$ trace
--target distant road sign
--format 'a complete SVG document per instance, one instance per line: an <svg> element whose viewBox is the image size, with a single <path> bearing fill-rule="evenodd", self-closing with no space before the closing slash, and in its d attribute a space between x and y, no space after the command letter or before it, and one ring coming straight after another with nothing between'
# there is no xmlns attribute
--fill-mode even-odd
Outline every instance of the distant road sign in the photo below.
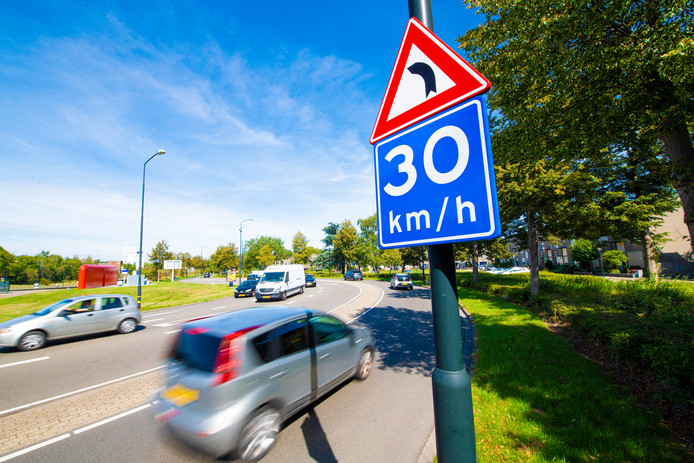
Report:
<svg viewBox="0 0 694 463"><path fill-rule="evenodd" d="M164 263L164 269L168 270L171 269L173 270L182 268L182 261L180 260L165 260Z"/></svg>
<svg viewBox="0 0 694 463"><path fill-rule="evenodd" d="M375 160L379 246L383 248L414 246L451 242L492 239L500 235L499 215L493 165L487 119L486 105L481 97L476 97L374 145Z"/></svg>
<svg viewBox="0 0 694 463"><path fill-rule="evenodd" d="M411 18L408 23L371 136L370 142L373 144L411 125L459 103L489 90L492 86L489 81L415 18Z"/></svg>

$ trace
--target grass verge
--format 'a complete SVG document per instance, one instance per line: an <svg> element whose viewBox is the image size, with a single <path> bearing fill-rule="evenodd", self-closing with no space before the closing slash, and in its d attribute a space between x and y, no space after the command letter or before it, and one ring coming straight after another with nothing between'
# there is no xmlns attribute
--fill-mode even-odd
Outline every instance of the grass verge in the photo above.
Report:
<svg viewBox="0 0 694 463"><path fill-rule="evenodd" d="M672 462L691 461L691 456L673 437L658 415L639 405L635 398L624 389L614 385L610 379L596 364L576 353L569 343L549 331L541 319L528 309L493 296L469 289L460 289L462 305L473 314L478 334L478 359L476 373L473 379L473 394L478 462L608 462L647 461Z"/></svg>

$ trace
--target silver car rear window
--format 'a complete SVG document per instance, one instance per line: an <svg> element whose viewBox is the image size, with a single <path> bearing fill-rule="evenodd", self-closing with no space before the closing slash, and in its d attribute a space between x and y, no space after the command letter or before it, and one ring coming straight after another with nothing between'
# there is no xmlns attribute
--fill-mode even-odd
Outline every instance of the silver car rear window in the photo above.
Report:
<svg viewBox="0 0 694 463"><path fill-rule="evenodd" d="M214 364L221 339L217 336L209 332L203 333L198 333L194 328L191 330L184 330L180 335L174 351L173 358L184 363L190 367L204 371L212 372L214 368Z"/></svg>

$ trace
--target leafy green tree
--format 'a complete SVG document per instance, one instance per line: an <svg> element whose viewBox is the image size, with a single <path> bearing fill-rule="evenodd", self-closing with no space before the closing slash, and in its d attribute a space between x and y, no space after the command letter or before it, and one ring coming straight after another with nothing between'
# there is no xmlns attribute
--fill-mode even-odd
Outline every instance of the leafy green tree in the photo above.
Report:
<svg viewBox="0 0 694 463"><path fill-rule="evenodd" d="M604 266L608 269L615 269L627 264L628 260L627 256L621 251L617 250L611 250L603 253L602 256Z"/></svg>
<svg viewBox="0 0 694 463"><path fill-rule="evenodd" d="M163 240L159 241L148 255L148 257L153 266L154 269L158 271L163 269L165 260L169 260L172 258L173 254L170 250L167 242Z"/></svg>
<svg viewBox="0 0 694 463"><path fill-rule="evenodd" d="M331 270L334 266L332 258L332 249L326 249L317 254L316 258L313 263L316 268L320 270Z"/></svg>
<svg viewBox="0 0 694 463"><path fill-rule="evenodd" d="M268 244L264 244L261 248L258 253L257 260L260 266L264 268L275 263L276 257L273 251L271 246Z"/></svg>
<svg viewBox="0 0 694 463"><path fill-rule="evenodd" d="M421 266L427 258L427 250L426 246L416 246L414 247L408 247L400 248L400 250L402 261L402 270L404 271L406 265L417 267Z"/></svg>
<svg viewBox="0 0 694 463"><path fill-rule="evenodd" d="M630 155L639 152L630 136L637 135L668 158L673 187L679 193L690 234L694 239L694 149L692 145L692 123L694 119L694 74L694 23L688 3L680 0L620 0L600 3L586 2L559 3L548 0L530 0L519 3L502 0L469 0L467 5L478 8L488 21L457 39L473 64L495 84L489 96L490 108L503 118L526 126L529 119L541 121L543 127L556 137L556 145L565 160L596 159L605 155L604 150L626 142L629 149L619 148ZM546 136L538 136L538 141L548 140Z"/></svg>
<svg viewBox="0 0 694 463"><path fill-rule="evenodd" d="M387 249L382 251L381 256L381 263L391 269L400 267L402 264L402 258L401 253L399 249Z"/></svg>
<svg viewBox="0 0 694 463"><path fill-rule="evenodd" d="M592 262L600 257L600 254L596 246L592 241L585 239L578 239L573 242L570 251L573 260L579 262L582 268L590 269Z"/></svg>
<svg viewBox="0 0 694 463"><path fill-rule="evenodd" d="M215 272L222 272L228 269L237 269L239 266L239 256L234 243L229 243L225 246L218 246L214 252L209 256L210 265Z"/></svg>
<svg viewBox="0 0 694 463"><path fill-rule="evenodd" d="M333 246L333 241L339 230L340 225L329 221L329 224L321 230L325 233L325 237L321 241L328 247Z"/></svg>
<svg viewBox="0 0 694 463"><path fill-rule="evenodd" d="M378 235L377 214L374 214L366 219L357 219L357 224L360 230L358 238L358 260L362 266L370 266L378 268L381 261L380 257L381 252L378 246Z"/></svg>
<svg viewBox="0 0 694 463"><path fill-rule="evenodd" d="M267 236L260 236L244 242L244 271L251 270L263 269L267 266L275 262L279 262L292 256L292 252L284 248L284 242L279 238ZM270 253L274 256L270 264L266 264L268 256L266 252L261 261L260 254L261 249L266 245L270 248Z"/></svg>
<svg viewBox="0 0 694 463"><path fill-rule="evenodd" d="M340 224L339 229L332 241L334 257L334 259L342 264L343 274L346 270L348 265L357 263L358 253L358 237L356 229L350 220L346 220Z"/></svg>
<svg viewBox="0 0 694 463"><path fill-rule="evenodd" d="M292 249L293 253L292 255L294 262L305 265L309 262L309 260L312 255L312 249L308 245L308 241L305 235L299 231L294 236L292 242Z"/></svg>

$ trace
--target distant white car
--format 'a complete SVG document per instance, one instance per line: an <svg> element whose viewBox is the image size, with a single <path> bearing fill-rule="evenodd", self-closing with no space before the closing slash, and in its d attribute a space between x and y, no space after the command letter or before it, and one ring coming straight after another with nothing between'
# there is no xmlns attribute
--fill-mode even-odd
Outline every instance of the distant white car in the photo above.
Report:
<svg viewBox="0 0 694 463"><path fill-rule="evenodd" d="M413 288L413 283L410 275L406 273L397 273L391 278L390 285L390 289L397 289L402 288L412 290Z"/></svg>
<svg viewBox="0 0 694 463"><path fill-rule="evenodd" d="M529 269L525 267L511 267L500 272L497 274L503 275L521 273L530 273Z"/></svg>
<svg viewBox="0 0 694 463"><path fill-rule="evenodd" d="M508 270L494 267L488 267L485 271L486 273L497 274L503 271Z"/></svg>

